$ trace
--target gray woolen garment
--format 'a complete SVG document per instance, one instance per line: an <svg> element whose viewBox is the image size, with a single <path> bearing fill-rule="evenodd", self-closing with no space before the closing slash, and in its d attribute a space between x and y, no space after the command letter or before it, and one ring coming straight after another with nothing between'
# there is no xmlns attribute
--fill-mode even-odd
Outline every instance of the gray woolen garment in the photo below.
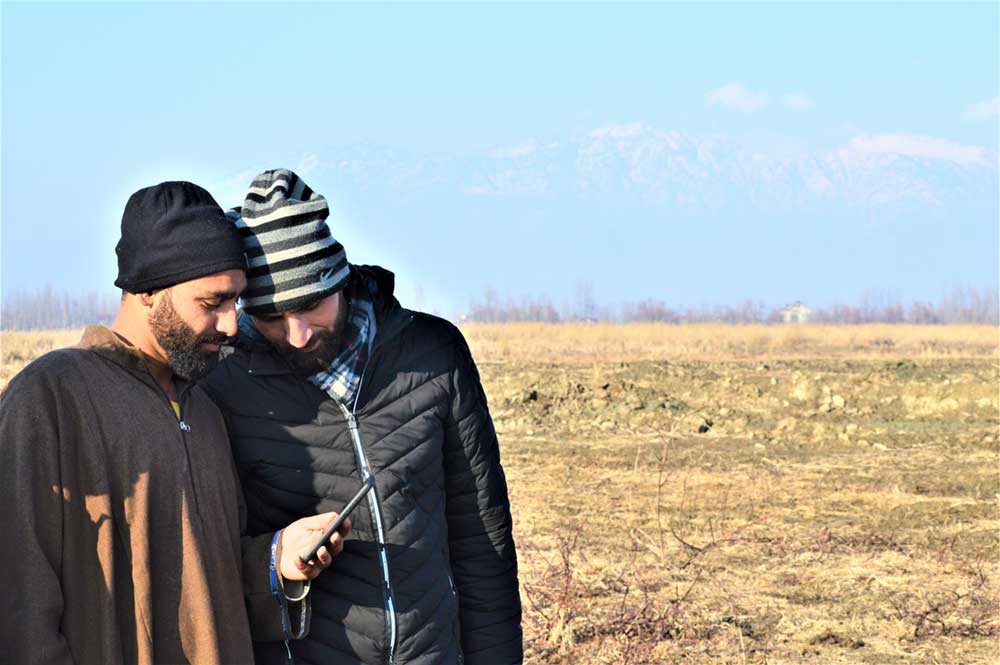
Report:
<svg viewBox="0 0 1000 665"><path fill-rule="evenodd" d="M521 609L509 501L495 433L477 371L464 338L455 326L442 319L402 308L392 295L394 275L378 267L354 266L379 284L375 302L378 335L365 371L355 411L360 444L353 440L342 405L294 373L265 345L237 348L202 384L225 413L247 504L250 534L272 531L302 517L341 508L362 483L361 464L375 472L377 501L370 496L352 514L353 527L342 554L312 584L313 615L309 636L288 644L296 663L388 663L405 664L460 663L500 665L522 661ZM256 643L255 655L261 664L288 662L284 643ZM385 546L380 552L379 522ZM383 583L385 568L391 584Z"/></svg>

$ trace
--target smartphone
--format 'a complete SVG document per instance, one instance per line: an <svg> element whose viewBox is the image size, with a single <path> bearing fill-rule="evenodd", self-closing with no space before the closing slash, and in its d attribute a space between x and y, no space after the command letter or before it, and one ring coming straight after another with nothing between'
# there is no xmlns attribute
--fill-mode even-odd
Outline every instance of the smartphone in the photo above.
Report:
<svg viewBox="0 0 1000 665"><path fill-rule="evenodd" d="M307 563L311 560L316 559L318 550L325 545L329 545L329 540L341 526L347 517L368 493L374 486L374 475L372 474L367 477L362 486L358 491L339 512L338 516L327 528L323 534L315 543L309 551L300 556L302 561Z"/></svg>

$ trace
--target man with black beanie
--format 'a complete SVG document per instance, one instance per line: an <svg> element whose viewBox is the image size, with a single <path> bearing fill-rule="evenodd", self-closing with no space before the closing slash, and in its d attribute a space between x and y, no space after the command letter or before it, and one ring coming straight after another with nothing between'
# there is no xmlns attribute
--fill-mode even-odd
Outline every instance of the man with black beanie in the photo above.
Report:
<svg viewBox="0 0 1000 665"><path fill-rule="evenodd" d="M340 550L349 525L332 537L313 563L303 563L296 555L310 546L334 515L328 512L252 538L245 537L245 512L222 415L195 381L212 367L221 343L236 332L235 301L245 287L246 262L240 236L208 192L188 182L167 182L135 192L128 202L122 219L116 284L124 291L119 311L112 327L89 326L77 347L44 354L14 378L0 400L0 561L6 585L0 597L0 640L6 661L17 663L251 663L254 657L250 639L279 641L302 637L309 626L309 584Z"/></svg>

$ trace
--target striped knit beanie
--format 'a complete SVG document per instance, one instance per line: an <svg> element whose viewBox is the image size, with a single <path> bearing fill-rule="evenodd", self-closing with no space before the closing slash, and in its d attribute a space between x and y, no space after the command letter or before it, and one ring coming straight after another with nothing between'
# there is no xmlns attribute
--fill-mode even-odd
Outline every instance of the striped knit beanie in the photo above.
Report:
<svg viewBox="0 0 1000 665"><path fill-rule="evenodd" d="M251 184L242 208L226 214L236 225L241 235L248 262L247 287L242 296L243 307L249 314L265 314L295 310L341 290L348 283L349 267L343 246L332 236L326 222L329 212L325 198L312 190L292 171L285 169L267 171L257 176Z"/></svg>

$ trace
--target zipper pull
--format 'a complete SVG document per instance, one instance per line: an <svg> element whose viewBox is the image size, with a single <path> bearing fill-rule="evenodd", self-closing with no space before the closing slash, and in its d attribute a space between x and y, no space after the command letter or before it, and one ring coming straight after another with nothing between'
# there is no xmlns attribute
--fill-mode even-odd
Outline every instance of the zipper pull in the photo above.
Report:
<svg viewBox="0 0 1000 665"><path fill-rule="evenodd" d="M191 428L185 421L181 420L179 422L179 426L180 430L187 433L191 432Z"/></svg>

